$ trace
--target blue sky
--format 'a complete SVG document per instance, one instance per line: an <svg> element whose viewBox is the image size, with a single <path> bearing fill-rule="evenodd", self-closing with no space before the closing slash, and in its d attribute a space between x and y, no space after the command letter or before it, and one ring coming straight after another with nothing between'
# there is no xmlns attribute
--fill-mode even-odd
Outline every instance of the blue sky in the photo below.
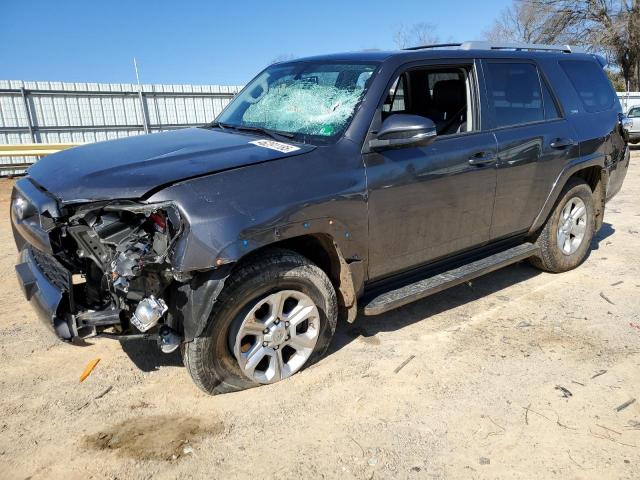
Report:
<svg viewBox="0 0 640 480"><path fill-rule="evenodd" d="M401 26L421 22L433 23L441 40L465 40L480 39L500 10L509 4L511 0L458 0L453 2L406 0L361 2L326 0L316 2L287 0L255 1L120 1L63 0L25 1L5 1L0 9L0 79L114 82L135 82L132 58L137 57L143 83L243 84L274 59L285 55L298 57L316 54L374 48L385 49L395 48L393 36Z"/></svg>

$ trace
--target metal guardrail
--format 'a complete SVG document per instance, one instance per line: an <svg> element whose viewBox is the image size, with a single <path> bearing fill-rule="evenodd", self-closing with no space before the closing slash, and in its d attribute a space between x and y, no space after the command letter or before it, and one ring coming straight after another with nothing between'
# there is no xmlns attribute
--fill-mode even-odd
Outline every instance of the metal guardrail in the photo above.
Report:
<svg viewBox="0 0 640 480"><path fill-rule="evenodd" d="M77 146L82 145L82 143L70 143L44 144L30 143L28 144L0 145L0 157L23 156L42 156L54 153Z"/></svg>
<svg viewBox="0 0 640 480"><path fill-rule="evenodd" d="M6 165L0 160L0 176L6 176L11 177L24 174L26 170L38 159L44 156L84 144L82 143L62 143L52 144L54 143L40 144L28 143L26 144L0 144L0 158L9 158L12 162Z"/></svg>

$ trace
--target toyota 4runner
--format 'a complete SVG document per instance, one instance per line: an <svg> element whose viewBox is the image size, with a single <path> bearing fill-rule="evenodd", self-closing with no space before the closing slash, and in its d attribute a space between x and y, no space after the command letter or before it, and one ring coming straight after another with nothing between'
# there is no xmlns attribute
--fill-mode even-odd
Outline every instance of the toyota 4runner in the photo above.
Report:
<svg viewBox="0 0 640 480"><path fill-rule="evenodd" d="M359 309L365 315L377 315L525 258L544 271L561 272L577 267L588 255L592 238L602 225L606 202L621 189L630 157L622 110L599 57L562 46L468 43L415 47L404 51L336 54L274 64L259 73L210 125L81 146L41 159L16 183L11 202L12 225L20 259L16 271L26 296L45 323L63 340L72 341L88 337L154 338L165 353L181 347L184 363L197 386L210 393L228 392L285 379L324 355L339 320L353 322Z"/></svg>

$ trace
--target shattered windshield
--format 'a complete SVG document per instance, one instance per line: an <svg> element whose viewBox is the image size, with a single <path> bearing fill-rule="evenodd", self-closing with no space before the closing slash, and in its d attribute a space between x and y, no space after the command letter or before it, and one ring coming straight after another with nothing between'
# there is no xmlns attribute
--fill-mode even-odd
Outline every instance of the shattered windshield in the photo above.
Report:
<svg viewBox="0 0 640 480"><path fill-rule="evenodd" d="M229 105L216 120L226 126L247 127L257 128L303 136L332 137L341 134L348 124L367 87L376 65L366 64L336 63L332 64L301 62L295 62L270 66L255 78Z"/></svg>

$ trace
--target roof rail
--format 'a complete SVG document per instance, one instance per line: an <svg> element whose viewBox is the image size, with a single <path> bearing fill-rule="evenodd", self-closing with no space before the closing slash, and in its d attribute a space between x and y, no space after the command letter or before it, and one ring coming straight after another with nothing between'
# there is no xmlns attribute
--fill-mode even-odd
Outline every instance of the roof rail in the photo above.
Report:
<svg viewBox="0 0 640 480"><path fill-rule="evenodd" d="M425 49L437 48L456 47L461 47L463 43L442 43L438 44L433 44L417 46L403 48L403 50L408 50L406 51Z"/></svg>
<svg viewBox="0 0 640 480"><path fill-rule="evenodd" d="M456 47L463 50L496 50L537 51L544 51L570 53L576 53L583 52L583 50L569 45L525 44L527 43L494 43L487 41L467 41L459 43L450 43L426 45L407 48L403 50L412 50L431 49L451 47Z"/></svg>

